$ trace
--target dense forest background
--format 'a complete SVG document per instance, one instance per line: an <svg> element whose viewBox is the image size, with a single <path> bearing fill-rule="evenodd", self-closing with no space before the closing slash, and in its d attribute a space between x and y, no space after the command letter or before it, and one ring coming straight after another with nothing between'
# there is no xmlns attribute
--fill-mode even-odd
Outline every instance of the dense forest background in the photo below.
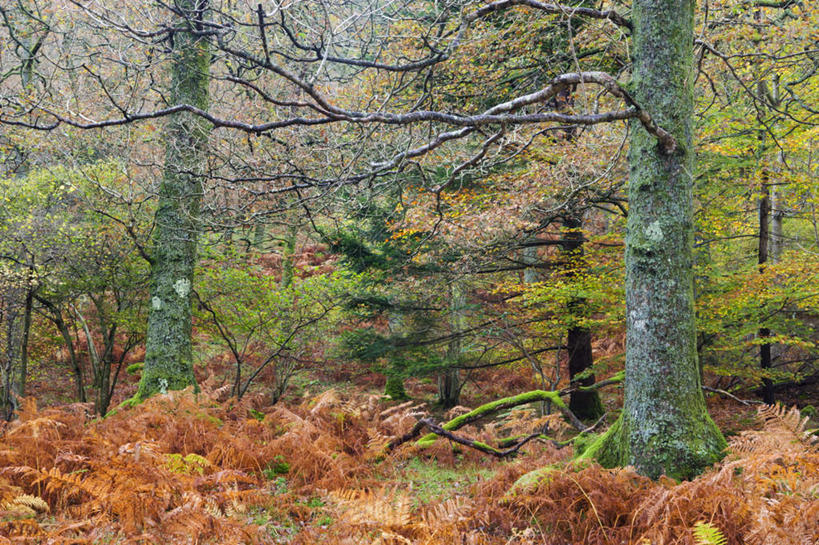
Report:
<svg viewBox="0 0 819 545"><path fill-rule="evenodd" d="M819 458L812 420L819 397L819 6L803 1L579 1L560 6L534 0L249 2L242 0L127 1L5 0L0 8L0 405L0 541L38 543L529 543L819 543Z"/></svg>

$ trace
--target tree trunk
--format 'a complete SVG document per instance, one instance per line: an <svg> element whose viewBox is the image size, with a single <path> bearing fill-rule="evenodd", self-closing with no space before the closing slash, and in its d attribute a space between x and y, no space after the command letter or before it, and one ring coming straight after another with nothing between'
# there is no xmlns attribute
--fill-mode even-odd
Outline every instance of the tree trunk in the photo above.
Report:
<svg viewBox="0 0 819 545"><path fill-rule="evenodd" d="M764 267L768 260L768 251L770 240L769 221L771 205L770 198L770 186L768 183L767 176L764 176L762 191L759 201L759 230L758 253L758 260L760 272L764 272ZM768 371L771 367L771 347L770 343L760 344L760 366L763 371ZM763 401L767 404L775 404L773 383L770 378L763 378ZM764 339L771 336L770 328L765 327L761 327L758 332L759 339Z"/></svg>
<svg viewBox="0 0 819 545"><path fill-rule="evenodd" d="M781 190L777 185L771 186L771 215L770 238L770 262L775 263L780 262L784 247L783 221L785 214L782 202Z"/></svg>
<svg viewBox="0 0 819 545"><path fill-rule="evenodd" d="M770 263L775 264L781 262L782 254L784 250L784 244L783 221L785 214L780 186L776 183L771 186L770 200L771 204L771 217L769 239L769 259ZM769 368L774 367L775 363L779 360L784 351L784 346L777 344L768 344L769 349L768 362ZM773 382L769 380L769 384L765 382L765 402L772 405L775 401ZM782 151L777 154L777 160L780 167L784 165L784 159ZM777 172L781 172L781 168L777 168Z"/></svg>
<svg viewBox="0 0 819 545"><path fill-rule="evenodd" d="M16 384L16 394L21 397L25 395L25 390L29 353L28 349L31 326L34 295L34 288L30 283L27 289L25 303L23 318L22 335L20 353L20 365L17 386Z"/></svg>
<svg viewBox="0 0 819 545"><path fill-rule="evenodd" d="M636 122L632 126L629 156L630 174L629 197L630 204L626 240L626 374L623 411L618 422L586 451L607 466L632 465L642 474L655 478L662 474L677 478L690 478L720 458L726 441L707 413L698 370L695 337L692 265L693 222L692 217L693 154L692 143L693 91L693 0L635 0L632 5L634 63L632 89L637 103L647 110L658 124L673 135L678 145L670 154Z"/></svg>
<svg viewBox="0 0 819 545"><path fill-rule="evenodd" d="M106 320L100 324L101 330L106 331L104 350L100 360L100 368L97 394L95 404L95 411L100 415L105 415L108 409L112 395L115 383L112 384L111 376L114 359L113 355L116 342L116 334L118 326L115 322Z"/></svg>
<svg viewBox="0 0 819 545"><path fill-rule="evenodd" d="M540 271L535 267L539 263L539 259L536 245L531 245L523 248L521 257L523 261L527 266L524 270L523 275L523 282L526 284L531 284L541 280L541 276Z"/></svg>
<svg viewBox="0 0 819 545"><path fill-rule="evenodd" d="M73 340L68 327L60 315L56 323L59 330L68 350L76 387L78 401L83 402L87 401L84 384L83 370L75 349L73 344Z"/></svg>
<svg viewBox="0 0 819 545"><path fill-rule="evenodd" d="M575 326L568 329L567 336L567 347L569 359L569 370L571 385L576 386L590 386L594 384L596 378L592 373L578 380L574 377L588 370L593 366L593 357L590 330L585 327ZM562 250L570 261L570 270L574 271L577 265L574 261L583 257L583 243L582 218L578 215L572 215L564 219L564 228ZM605 412L597 390L578 391L570 393L569 409L578 417L585 420L598 420ZM570 303L570 307L577 309L583 306L584 300L578 299ZM573 276L577 273L571 272L569 276Z"/></svg>
<svg viewBox="0 0 819 545"><path fill-rule="evenodd" d="M260 217L256 222L254 226L253 241L252 245L255 249L261 253L265 252L266 247L266 243L267 227L263 220Z"/></svg>
<svg viewBox="0 0 819 545"><path fill-rule="evenodd" d="M70 362L74 376L77 400L83 403L87 401L84 384L83 370L76 353L70 331L62 316L62 312L55 306L50 308L52 312L52 319L57 327L62 337L69 355Z"/></svg>
<svg viewBox="0 0 819 545"><path fill-rule="evenodd" d="M180 112L170 117L166 131L164 174L160 188L153 240L151 302L147 331L145 364L136 399L144 399L158 392L181 389L196 384L193 371L191 347L191 295L196 258L200 205L207 166L208 123L190 113ZM208 108L209 96L208 92L210 53L206 39L195 35L193 31L202 29L201 23L207 4L206 0L179 0L174 6L186 15L178 24L188 28L173 34L173 57L170 95L172 104L189 104L204 110Z"/></svg>
<svg viewBox="0 0 819 545"><path fill-rule="evenodd" d="M19 309L15 307L13 302L9 305L9 301L13 301L13 296L6 299L5 326L6 348L5 360L1 368L2 372L2 402L3 418L9 421L12 419L17 406L17 402L14 392L15 383L14 376L15 364L17 360L17 353L20 346L21 321L19 314Z"/></svg>
<svg viewBox="0 0 819 545"><path fill-rule="evenodd" d="M455 367L447 367L438 378L438 403L442 408L447 409L454 407L459 404L459 398L461 389L460 370ZM464 290L460 281L455 279L450 286L450 321L451 333L455 334L464 330L464 309L466 301ZM446 359L450 365L458 363L461 357L462 349L462 339L456 335L449 342Z"/></svg>

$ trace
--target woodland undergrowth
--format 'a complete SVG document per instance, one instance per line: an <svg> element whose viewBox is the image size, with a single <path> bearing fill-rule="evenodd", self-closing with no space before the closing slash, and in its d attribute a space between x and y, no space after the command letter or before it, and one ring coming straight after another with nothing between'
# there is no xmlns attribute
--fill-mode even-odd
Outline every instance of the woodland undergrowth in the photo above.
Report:
<svg viewBox="0 0 819 545"><path fill-rule="evenodd" d="M607 471L595 464L570 462L571 448L557 450L553 443L531 443L515 461L498 463L472 451L458 452L442 439L423 451L409 443L388 456L384 447L390 439L407 432L425 411L411 402L391 407L378 396L328 391L297 406L261 407L261 398L223 399L228 391L205 384L200 395L187 391L158 396L134 408L123 409L104 419L91 420L81 405L38 410L33 400L27 400L18 420L6 425L0 440L0 543L75 544L117 543L226 544L240 543L347 544L684 544L717 543L802 545L819 543L819 448L798 411L766 406L758 411L759 429L734 435L724 462L691 482L651 481L626 468ZM420 460L431 466L494 468L492 475L428 501L420 501L415 489L400 477L409 460ZM514 413L503 423L460 430L487 443L502 433L526 432L535 420ZM519 476L544 465L550 467L537 484L510 492ZM558 418L549 416L551 429L561 431Z"/></svg>

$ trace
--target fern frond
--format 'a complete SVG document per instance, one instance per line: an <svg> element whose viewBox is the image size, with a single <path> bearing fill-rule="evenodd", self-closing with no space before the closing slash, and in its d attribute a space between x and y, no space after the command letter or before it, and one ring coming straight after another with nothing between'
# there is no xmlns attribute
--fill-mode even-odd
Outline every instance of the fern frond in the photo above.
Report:
<svg viewBox="0 0 819 545"><path fill-rule="evenodd" d="M65 424L50 417L44 416L42 417L32 418L21 422L18 426L11 430L7 434L9 438L16 438L22 436L31 438L35 440L44 439L51 440L59 438L59 428L64 428Z"/></svg>
<svg viewBox="0 0 819 545"><path fill-rule="evenodd" d="M203 510L210 515L215 518L220 518L226 516L230 516L222 512L222 511L217 503L211 499L208 499L204 504Z"/></svg>
<svg viewBox="0 0 819 545"><path fill-rule="evenodd" d="M421 518L425 524L432 526L447 523L461 522L465 520L471 509L471 503L467 501L464 497L448 498L446 501L428 506L421 513Z"/></svg>
<svg viewBox="0 0 819 545"><path fill-rule="evenodd" d="M801 413L795 405L788 410L781 404L774 405L764 405L758 408L757 415L762 422L765 430L770 431L786 430L791 433L799 440L807 443L814 442L817 438L805 429L809 420L808 416L802 417Z"/></svg>
<svg viewBox="0 0 819 545"><path fill-rule="evenodd" d="M410 526L411 520L411 502L409 497L396 489L379 491L342 489L342 490L330 492L330 496L340 508L341 517L351 524L379 528L401 529Z"/></svg>
<svg viewBox="0 0 819 545"><path fill-rule="evenodd" d="M3 503L3 509L12 509L16 506L24 506L29 508L38 513L48 513L50 510L49 506L42 498L26 494L22 494L10 501Z"/></svg>
<svg viewBox="0 0 819 545"><path fill-rule="evenodd" d="M413 545L413 542L407 538L399 534L396 534L391 532L383 531L379 537L371 544L374 545Z"/></svg>
<svg viewBox="0 0 819 545"><path fill-rule="evenodd" d="M693 530L696 545L727 545L727 538L719 529L708 522L700 521L695 524Z"/></svg>

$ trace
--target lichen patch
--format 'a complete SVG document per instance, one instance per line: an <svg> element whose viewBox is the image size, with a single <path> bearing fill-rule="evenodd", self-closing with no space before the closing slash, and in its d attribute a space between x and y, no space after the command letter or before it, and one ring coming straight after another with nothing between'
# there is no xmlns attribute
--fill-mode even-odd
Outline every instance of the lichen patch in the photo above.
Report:
<svg viewBox="0 0 819 545"><path fill-rule="evenodd" d="M180 298L185 298L190 291L190 281L186 279L179 279L173 285L174 289Z"/></svg>

